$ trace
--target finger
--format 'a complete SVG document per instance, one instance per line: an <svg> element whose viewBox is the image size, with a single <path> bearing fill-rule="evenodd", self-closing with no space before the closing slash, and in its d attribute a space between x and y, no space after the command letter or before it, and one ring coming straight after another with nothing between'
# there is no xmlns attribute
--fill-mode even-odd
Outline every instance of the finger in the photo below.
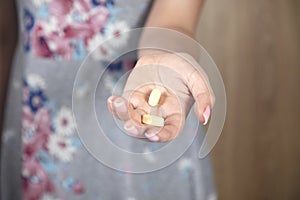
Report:
<svg viewBox="0 0 300 200"><path fill-rule="evenodd" d="M146 130L145 136L147 137L149 141L156 142L167 142L172 140L176 138L179 134L184 124L184 119L180 113L176 113L171 115L166 118L164 127L162 128L161 128L158 132L157 127L153 127Z"/></svg>
<svg viewBox="0 0 300 200"><path fill-rule="evenodd" d="M129 120L124 123L124 128L126 132L130 135L134 137L138 137L140 134L138 130L135 126L131 121L132 120Z"/></svg>
<svg viewBox="0 0 300 200"><path fill-rule="evenodd" d="M141 119L142 115L150 112L150 107L147 103L146 100L147 98L145 94L145 91L141 89L142 90L127 91L123 93L123 95L128 101L130 106L129 109L129 120L126 121L126 125L124 126L125 130L126 130L127 126L131 127L132 130L127 131L130 135L131 132L134 135L138 136L142 136L145 131L146 126L145 125L141 123ZM135 130L134 130L134 132L133 129L137 130L138 134L137 135Z"/></svg>
<svg viewBox="0 0 300 200"><path fill-rule="evenodd" d="M148 104L147 103L148 97L145 89L140 88L139 90L129 91L124 92L123 95L124 98L128 99L128 102L132 105L134 109L139 108L143 108L145 110L150 108Z"/></svg>
<svg viewBox="0 0 300 200"><path fill-rule="evenodd" d="M111 103L108 102L108 105L112 104L109 106L114 116L123 121L125 121L129 119L128 110L128 104L126 99L121 97L116 97L111 99Z"/></svg>
<svg viewBox="0 0 300 200"><path fill-rule="evenodd" d="M124 127L125 131L130 135L137 138L143 139L145 138L144 135L145 131L147 127L147 126L144 125L139 122L138 123L134 120L129 120L125 122Z"/></svg>
<svg viewBox="0 0 300 200"><path fill-rule="evenodd" d="M160 113L161 114L163 118L167 118L167 116L169 116L175 113L182 113L180 114L184 115L184 111L182 106L181 105L179 101L175 95L166 95L164 98L163 105L162 103L159 109Z"/></svg>
<svg viewBox="0 0 300 200"><path fill-rule="evenodd" d="M203 100L200 94L197 98L200 100L196 101L194 108L195 113L198 118L203 124L204 125L206 125L208 123L211 113L211 108L209 104L204 101Z"/></svg>
<svg viewBox="0 0 300 200"><path fill-rule="evenodd" d="M196 114L198 118L204 125L208 122L210 115L210 110L214 103L214 95L208 83L206 83L205 78L203 78L201 73L197 70L195 69L196 70L189 75L187 84L194 98L196 103L194 108Z"/></svg>
<svg viewBox="0 0 300 200"><path fill-rule="evenodd" d="M118 96L110 96L107 101L107 105L108 109L112 114L115 118L120 119L120 118L115 109L113 103L114 100L118 98Z"/></svg>
<svg viewBox="0 0 300 200"><path fill-rule="evenodd" d="M113 108L113 104L112 103L115 98L118 98L115 96L110 96L107 100L107 106L109 111L114 115L115 115Z"/></svg>

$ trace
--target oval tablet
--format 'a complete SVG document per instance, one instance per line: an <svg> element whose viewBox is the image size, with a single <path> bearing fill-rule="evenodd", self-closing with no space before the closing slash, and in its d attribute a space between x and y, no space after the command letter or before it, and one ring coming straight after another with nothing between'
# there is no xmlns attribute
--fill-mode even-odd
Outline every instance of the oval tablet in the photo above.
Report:
<svg viewBox="0 0 300 200"><path fill-rule="evenodd" d="M161 96L161 92L160 90L155 88L155 89L152 90L149 97L148 102L149 105L153 107L157 105L159 102Z"/></svg>
<svg viewBox="0 0 300 200"><path fill-rule="evenodd" d="M143 124L147 124L149 125L161 127L164 126L164 119L162 117L146 114L144 115L142 115L141 120Z"/></svg>

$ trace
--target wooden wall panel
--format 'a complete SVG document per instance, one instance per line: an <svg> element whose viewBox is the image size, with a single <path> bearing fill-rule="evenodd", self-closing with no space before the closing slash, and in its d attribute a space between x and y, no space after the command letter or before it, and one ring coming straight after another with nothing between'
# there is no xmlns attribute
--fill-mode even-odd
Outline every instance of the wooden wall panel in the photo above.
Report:
<svg viewBox="0 0 300 200"><path fill-rule="evenodd" d="M208 0L205 5L199 26L198 38L214 59L222 73L227 93L228 102L227 119L223 133L212 153L216 182L219 193L219 199L232 200L247 200L260 199L265 200L300 199L300 72L300 1L294 0Z"/></svg>

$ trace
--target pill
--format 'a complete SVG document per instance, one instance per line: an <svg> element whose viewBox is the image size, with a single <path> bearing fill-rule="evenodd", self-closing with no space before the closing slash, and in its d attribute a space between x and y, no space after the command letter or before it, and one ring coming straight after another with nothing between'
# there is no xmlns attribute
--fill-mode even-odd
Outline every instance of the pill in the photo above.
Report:
<svg viewBox="0 0 300 200"><path fill-rule="evenodd" d="M155 106L158 104L161 96L161 91L158 89L153 89L150 94L148 101L148 103L149 105L154 107Z"/></svg>
<svg viewBox="0 0 300 200"><path fill-rule="evenodd" d="M164 125L164 119L161 117L153 115L147 114L143 114L141 118L142 118L141 120L143 124L146 124L154 126L163 127Z"/></svg>

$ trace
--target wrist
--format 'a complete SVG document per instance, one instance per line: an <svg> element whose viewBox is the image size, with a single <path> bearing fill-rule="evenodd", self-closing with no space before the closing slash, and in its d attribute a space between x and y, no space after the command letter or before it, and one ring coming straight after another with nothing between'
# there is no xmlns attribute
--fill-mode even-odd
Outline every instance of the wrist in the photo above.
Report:
<svg viewBox="0 0 300 200"><path fill-rule="evenodd" d="M153 55L165 53L187 53L193 57L197 60L200 54L198 44L196 40L195 42L194 35L195 35L193 31L189 31L179 27L175 28L149 27L144 27L139 43L138 53L139 57L146 55Z"/></svg>

